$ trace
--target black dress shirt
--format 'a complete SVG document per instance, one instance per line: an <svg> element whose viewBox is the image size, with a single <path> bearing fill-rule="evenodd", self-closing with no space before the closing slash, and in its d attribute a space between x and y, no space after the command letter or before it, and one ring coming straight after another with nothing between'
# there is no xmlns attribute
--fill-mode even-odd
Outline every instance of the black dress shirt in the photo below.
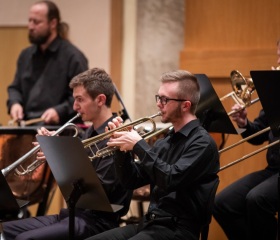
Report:
<svg viewBox="0 0 280 240"><path fill-rule="evenodd" d="M78 74L88 69L88 61L81 51L80 51L68 41L57 37L46 50L43 54L37 45L33 45L23 50L20 55L17 62L17 69L13 83L8 88L8 98L7 105L9 114L12 104L19 103L23 106L24 112L24 120L39 118L46 109L53 108L57 111L60 118L60 124L64 123L74 116L72 91L69 87L69 83L72 78Z"/></svg>
<svg viewBox="0 0 280 240"><path fill-rule="evenodd" d="M108 198L110 203L125 206L116 214L118 218L127 213L129 207L132 194L132 191L124 188L121 184L120 180L116 174L114 161L113 156L108 156L101 158L97 158L92 161L92 164L99 178ZM92 125L84 134L83 139L87 139L95 137L104 132L105 127L108 126L108 122L112 120L117 115L115 113L112 117L102 124L99 128L95 129ZM97 148L101 149L107 146L107 140L99 141L96 149L94 145L92 147L92 152L96 152ZM88 148L88 156L92 155L91 151Z"/></svg>
<svg viewBox="0 0 280 240"><path fill-rule="evenodd" d="M160 216L173 216L179 221L183 222L198 229L201 225L207 201L212 187L207 184L218 178L217 173L219 170L219 156L216 144L212 138L205 129L200 126L199 120L194 120L187 124L178 132L171 131L164 139L158 140L151 148L143 139L134 146L133 151L139 158L139 162L126 159L119 157L124 154L120 152L116 155L116 168L123 184L129 188L134 189L150 183L151 189L150 203L148 213L154 213ZM130 156L126 153L127 158Z"/></svg>

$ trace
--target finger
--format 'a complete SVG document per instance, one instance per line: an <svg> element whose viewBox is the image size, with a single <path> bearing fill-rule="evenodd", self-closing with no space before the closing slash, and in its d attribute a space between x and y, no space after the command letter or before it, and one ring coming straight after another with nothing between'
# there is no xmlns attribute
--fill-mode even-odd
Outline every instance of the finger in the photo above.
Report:
<svg viewBox="0 0 280 240"><path fill-rule="evenodd" d="M117 118L115 118L112 120L116 127L117 127L121 126L121 122L119 122Z"/></svg>
<svg viewBox="0 0 280 240"><path fill-rule="evenodd" d="M108 128L111 130L116 128L115 124L114 123L110 121L109 123L108 121Z"/></svg>
<svg viewBox="0 0 280 240"><path fill-rule="evenodd" d="M32 142L32 145L36 146L40 144L37 142Z"/></svg>
<svg viewBox="0 0 280 240"><path fill-rule="evenodd" d="M119 123L123 123L123 119L119 116L117 116L116 119L117 119Z"/></svg>

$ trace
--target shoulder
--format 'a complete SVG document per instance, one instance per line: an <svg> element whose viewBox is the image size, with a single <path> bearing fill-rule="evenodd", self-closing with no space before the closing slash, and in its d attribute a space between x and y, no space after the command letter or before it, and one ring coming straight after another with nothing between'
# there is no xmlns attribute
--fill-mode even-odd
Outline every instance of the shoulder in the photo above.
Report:
<svg viewBox="0 0 280 240"><path fill-rule="evenodd" d="M62 49L63 49L63 53L73 54L76 55L80 55L84 57L85 57L84 53L77 47L75 45L68 41L63 39L60 40L59 48Z"/></svg>

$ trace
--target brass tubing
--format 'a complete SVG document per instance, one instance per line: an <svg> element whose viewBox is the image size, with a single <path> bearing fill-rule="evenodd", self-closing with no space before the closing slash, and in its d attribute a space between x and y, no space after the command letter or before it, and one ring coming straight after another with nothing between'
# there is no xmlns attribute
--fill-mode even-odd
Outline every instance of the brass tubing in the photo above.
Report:
<svg viewBox="0 0 280 240"><path fill-rule="evenodd" d="M236 160L220 168L220 172L221 171L225 169L242 161L246 159L259 153L260 152L265 150L279 143L280 141L280 140L277 140L263 147L259 148L259 149L248 154L243 156L243 157Z"/></svg>
<svg viewBox="0 0 280 240"><path fill-rule="evenodd" d="M245 138L239 141L238 142L231 145L220 150L219 149L219 154L220 154L228 150L232 149L232 148L237 146L257 136L270 130L270 127L268 127L260 131Z"/></svg>
<svg viewBox="0 0 280 240"><path fill-rule="evenodd" d="M21 165L24 161L34 154L40 150L40 145L37 145L28 152L21 157L13 163L1 170L3 175L6 177L12 170L16 169L17 174L20 175L24 175L33 171L43 163L42 161L35 160L33 163L28 166L26 170L24 168L22 173L18 170L16 168ZM50 136L54 136L60 133L65 129L68 127L73 127L76 131L74 136L76 136L78 135L78 131L76 126L72 123L76 118L80 117L80 114L78 113L71 119L56 131Z"/></svg>

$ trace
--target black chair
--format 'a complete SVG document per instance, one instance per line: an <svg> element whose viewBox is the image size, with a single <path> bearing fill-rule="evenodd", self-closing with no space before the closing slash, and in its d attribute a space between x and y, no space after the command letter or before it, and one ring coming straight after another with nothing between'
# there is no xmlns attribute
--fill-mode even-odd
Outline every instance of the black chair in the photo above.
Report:
<svg viewBox="0 0 280 240"><path fill-rule="evenodd" d="M150 200L150 187L151 186L148 185L144 186L134 190L132 196L131 200L136 202L138 215L133 215L127 218L123 218L120 220L120 224L124 223L127 224L135 224L139 223L141 219L144 215L145 213L144 206L144 202L149 202Z"/></svg>
<svg viewBox="0 0 280 240"><path fill-rule="evenodd" d="M209 199L208 199L206 208L205 209L205 217L200 233L200 240L207 240L208 238L209 226L211 222L212 218L212 212L213 210L215 197L216 193L219 183L220 182L218 178L209 184L213 184L211 191L209 195Z"/></svg>

